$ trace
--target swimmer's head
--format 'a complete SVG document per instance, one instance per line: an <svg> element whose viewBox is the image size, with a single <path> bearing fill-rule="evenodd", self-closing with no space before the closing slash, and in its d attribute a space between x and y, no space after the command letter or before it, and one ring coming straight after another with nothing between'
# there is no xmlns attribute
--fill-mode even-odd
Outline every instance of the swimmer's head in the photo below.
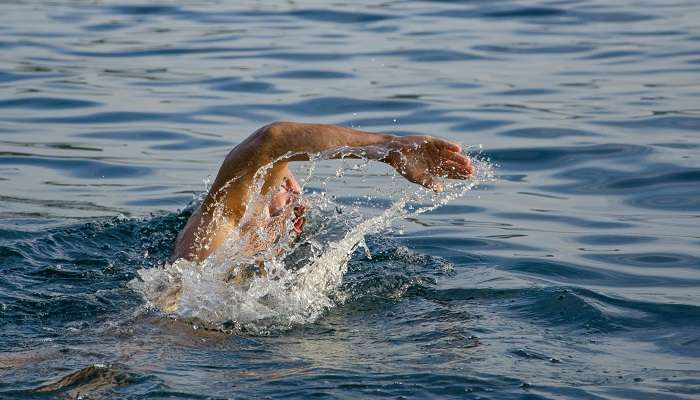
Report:
<svg viewBox="0 0 700 400"><path fill-rule="evenodd" d="M276 219L279 218L285 220L293 218L293 228L297 235L301 233L305 220L303 216L306 208L301 197L301 188L293 177L291 176L285 178L278 192L271 197L269 207L269 216Z"/></svg>

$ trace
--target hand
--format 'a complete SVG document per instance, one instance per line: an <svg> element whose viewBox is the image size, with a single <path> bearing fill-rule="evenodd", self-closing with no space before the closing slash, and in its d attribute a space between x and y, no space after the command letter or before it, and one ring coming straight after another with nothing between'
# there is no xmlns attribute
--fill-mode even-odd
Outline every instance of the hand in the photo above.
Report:
<svg viewBox="0 0 700 400"><path fill-rule="evenodd" d="M384 161L393 167L408 180L438 192L442 192L444 188L438 177L443 177L453 179L467 179L473 174L474 168L469 157L461 154L461 147L457 144L429 136L409 136L397 138L388 144L389 152Z"/></svg>

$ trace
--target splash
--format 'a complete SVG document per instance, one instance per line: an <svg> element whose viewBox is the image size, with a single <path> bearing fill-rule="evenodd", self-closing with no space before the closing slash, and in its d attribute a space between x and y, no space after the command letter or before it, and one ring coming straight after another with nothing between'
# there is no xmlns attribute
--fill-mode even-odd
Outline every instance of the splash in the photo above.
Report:
<svg viewBox="0 0 700 400"><path fill-rule="evenodd" d="M468 181L444 181L444 192L436 193L392 176L389 185L382 185L380 194L362 196L349 204L341 204L340 199L333 194L336 186L350 179L365 180L368 176L369 160L343 160L334 174L322 174L317 171L317 163L331 156L318 153L306 166L305 177L301 179L304 192L301 199L307 206L307 222L301 237L294 234L290 217L274 220L266 227L249 227L256 220L255 205L268 202L259 194L250 196L246 213L222 245L200 264L180 259L171 264L138 270L139 278L130 282L131 288L141 293L149 306L176 317L192 321L194 325L230 331L264 334L311 322L348 297L340 287L351 257L358 249L371 258L365 235L391 233L404 218L430 211L464 195L478 185L494 180L493 165L481 156L471 155L477 173ZM260 193L263 175L269 164L256 175L251 193ZM257 241L269 244L251 253L242 243ZM384 208L366 207L367 203L381 199ZM271 225L277 233L271 237Z"/></svg>

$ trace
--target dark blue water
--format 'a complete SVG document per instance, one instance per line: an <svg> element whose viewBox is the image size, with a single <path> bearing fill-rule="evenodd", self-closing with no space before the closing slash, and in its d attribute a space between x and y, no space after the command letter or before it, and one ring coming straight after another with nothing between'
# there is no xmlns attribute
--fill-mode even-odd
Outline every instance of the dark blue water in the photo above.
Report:
<svg viewBox="0 0 700 400"><path fill-rule="evenodd" d="M221 2L204 0L172 2L3 2L0 13L0 398L266 398L700 399L700 4L694 1L498 1ZM412 217L398 228L366 239L372 258L356 252L342 286L349 295L315 321L259 334L220 332L144 308L144 298L128 286L139 270L162 266L208 175L214 174L227 151L259 126L280 119L332 123L400 134L436 134L478 148L497 165L498 179L433 212ZM391 178L380 175L331 183L339 204L369 184L382 186ZM319 166L319 174L333 176L335 166Z"/></svg>

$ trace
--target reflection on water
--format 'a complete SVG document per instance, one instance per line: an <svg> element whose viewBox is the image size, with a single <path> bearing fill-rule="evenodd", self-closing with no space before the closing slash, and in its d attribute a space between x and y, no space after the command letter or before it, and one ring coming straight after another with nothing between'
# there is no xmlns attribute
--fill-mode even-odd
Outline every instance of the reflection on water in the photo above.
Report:
<svg viewBox="0 0 700 400"><path fill-rule="evenodd" d="M138 1L44 2L38 0L0 4L0 266L0 397L187 398L236 397L581 398L693 398L700 389L700 282L698 245L700 89L699 6L688 1L426 1L329 3L313 0L291 3L192 1L147 4ZM391 233L368 235L369 258L361 249L349 261L342 285L349 297L310 322L264 336L223 334L145 310L142 296L127 286L138 273L163 265L195 199L228 150L262 124L287 119L333 123L379 131L436 134L470 146L498 165L499 179L439 209L402 220ZM318 163L314 174L328 185L309 183L307 190L335 195L334 203L347 210L355 205L371 216L392 205L389 177L381 166L370 166L365 175L335 178L338 163Z"/></svg>

